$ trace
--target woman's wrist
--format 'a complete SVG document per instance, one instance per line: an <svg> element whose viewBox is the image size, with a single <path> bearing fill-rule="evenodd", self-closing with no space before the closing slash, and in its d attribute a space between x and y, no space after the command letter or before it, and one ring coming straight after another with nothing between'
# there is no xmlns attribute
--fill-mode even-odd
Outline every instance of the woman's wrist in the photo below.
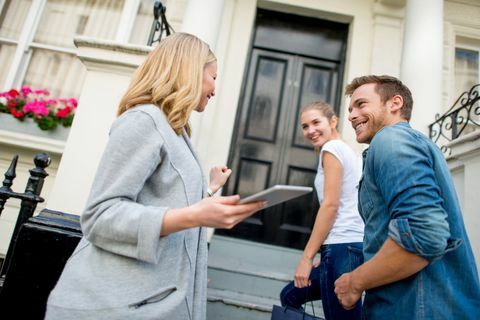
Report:
<svg viewBox="0 0 480 320"><path fill-rule="evenodd" d="M208 196L212 197L212 196L221 188L215 185L209 185L207 189L207 192Z"/></svg>
<svg viewBox="0 0 480 320"><path fill-rule="evenodd" d="M162 236L175 232L187 229L201 226L201 224L198 220L199 215L195 213L195 209L192 206L183 208L175 209L169 209L166 213L163 222L161 233Z"/></svg>
<svg viewBox="0 0 480 320"><path fill-rule="evenodd" d="M310 255L308 255L308 254L304 252L304 253L301 258L302 260L311 264L313 264L313 260L314 256L310 257Z"/></svg>

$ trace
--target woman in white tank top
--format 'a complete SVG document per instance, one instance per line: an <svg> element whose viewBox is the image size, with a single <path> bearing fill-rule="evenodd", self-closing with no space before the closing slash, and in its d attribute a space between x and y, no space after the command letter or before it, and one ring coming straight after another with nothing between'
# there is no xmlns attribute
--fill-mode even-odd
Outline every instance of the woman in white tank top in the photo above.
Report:
<svg viewBox="0 0 480 320"><path fill-rule="evenodd" d="M315 186L320 202L320 206L310 238L305 248L294 275L294 280L283 289L280 296L282 305L300 309L305 302L321 299L326 320L339 319L361 319L361 300L350 310L345 310L340 304L334 292L334 281L344 273L350 272L363 262L362 246L364 225L357 208L357 193L361 172L361 166L360 157L356 156L349 146L340 139L340 135L336 128L338 119L331 106L323 102L315 102L306 106L301 113L301 124L304 136L319 152L319 165L315 181ZM319 265L313 265L313 258L320 250L321 260Z"/></svg>

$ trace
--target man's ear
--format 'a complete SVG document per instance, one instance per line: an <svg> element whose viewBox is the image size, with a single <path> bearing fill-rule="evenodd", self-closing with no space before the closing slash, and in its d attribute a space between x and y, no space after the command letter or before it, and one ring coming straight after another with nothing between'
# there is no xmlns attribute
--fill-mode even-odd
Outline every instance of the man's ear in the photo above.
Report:
<svg viewBox="0 0 480 320"><path fill-rule="evenodd" d="M402 108L404 103L403 98L401 95L394 95L390 100L390 110L395 113L396 112L401 112L401 108Z"/></svg>

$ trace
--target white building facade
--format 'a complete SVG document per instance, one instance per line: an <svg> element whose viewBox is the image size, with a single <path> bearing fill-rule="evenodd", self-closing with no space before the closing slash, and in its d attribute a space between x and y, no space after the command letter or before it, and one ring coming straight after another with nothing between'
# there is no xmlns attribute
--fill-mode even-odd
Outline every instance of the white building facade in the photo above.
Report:
<svg viewBox="0 0 480 320"><path fill-rule="evenodd" d="M206 171L213 165L224 163L235 164L234 170L243 166L234 146L244 143L239 133L268 137L269 131L251 132L242 117L247 117L248 99L258 98L251 89L262 78L254 78L251 72L264 63L267 68L286 68L285 79L281 84L282 99L301 99L304 84L296 82L295 71L288 71L289 65L300 65L313 74L319 70L329 70L326 79L335 84L328 99L335 104L340 116L340 130L344 139L359 153L364 147L355 142L354 133L347 120L347 100L340 91L353 77L369 74L388 74L401 78L413 92L415 102L412 125L427 134L429 124L450 108L460 94L480 82L480 3L476 0L324 0L168 0L162 2L167 8L167 17L174 30L194 33L210 44L218 58L217 94L204 113L193 117L193 140ZM47 151L53 159L42 195L47 202L39 207L76 214L81 213L121 95L127 86L131 73L150 50L145 46L153 18L151 0L104 0L96 1L40 0L21 0L17 1L0 1L0 86L4 91L25 86L48 90L56 96L80 98L77 113L67 140L51 135L46 137L26 132L21 123L15 128L7 127L0 117L0 170L4 172L14 154L19 154L18 178L14 185L16 192L24 188L33 155L40 151ZM478 186L473 177L480 174L478 135L464 142L468 150L456 155L453 149L450 163L464 211L467 227L478 262L480 258L480 238L477 234L480 221L475 212L478 202L472 193ZM321 57L307 48L295 50L295 44L302 36L296 33L291 38L285 37L285 44L275 42L275 30L282 30L276 22L291 18L325 25L324 34L339 34L339 58L331 58L328 51ZM12 199L0 217L0 255L6 252L19 204ZM272 31L272 39L261 39L263 29ZM334 46L337 42L323 39L321 43ZM266 243L281 245L283 240L270 240ZM306 27L304 34L313 37L315 33ZM286 116L295 119L295 112L288 111ZM285 124L284 131L296 130ZM262 166L254 168L261 175ZM290 64L274 64L285 60ZM282 95L292 89L291 95Z"/></svg>

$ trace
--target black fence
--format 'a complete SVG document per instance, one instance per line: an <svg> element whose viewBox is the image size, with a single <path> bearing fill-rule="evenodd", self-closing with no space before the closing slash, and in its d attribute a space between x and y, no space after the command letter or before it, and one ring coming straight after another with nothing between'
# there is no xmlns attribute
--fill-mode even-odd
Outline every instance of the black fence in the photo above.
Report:
<svg viewBox="0 0 480 320"><path fill-rule="evenodd" d="M50 157L43 153L35 156L35 163L36 167L30 170L30 176L24 193L14 192L11 187L16 176L16 168L18 156L14 157L5 175L3 185L0 189L0 215L4 208L6 201L10 198L22 199L19 213L4 262L1 270L0 287L0 310L2 319L44 319L48 295L55 285L66 263L82 236L78 216L43 209L38 216L33 217L37 204L44 201L40 196L44 180L48 175L45 169L50 163Z"/></svg>
<svg viewBox="0 0 480 320"><path fill-rule="evenodd" d="M445 155L450 155L451 151L447 144L456 139L462 135L469 133L480 127L480 84L476 84L468 91L462 93L450 109L445 114L441 115L437 114L435 117L436 121L429 125L429 137L441 148Z"/></svg>
<svg viewBox="0 0 480 320"><path fill-rule="evenodd" d="M3 211L6 201L11 198L16 198L21 200L21 204L19 214L12 235L10 245L1 269L0 276L0 285L2 284L9 267L9 257L11 256L20 228L33 214L38 204L44 201L40 196L44 181L48 174L44 169L49 166L51 161L50 157L45 153L41 153L36 155L34 159L35 166L36 167L30 170L30 177L24 192L23 193L15 192L11 188L16 177L16 168L19 156L15 155L6 173L4 174L5 178L0 189L0 216Z"/></svg>

